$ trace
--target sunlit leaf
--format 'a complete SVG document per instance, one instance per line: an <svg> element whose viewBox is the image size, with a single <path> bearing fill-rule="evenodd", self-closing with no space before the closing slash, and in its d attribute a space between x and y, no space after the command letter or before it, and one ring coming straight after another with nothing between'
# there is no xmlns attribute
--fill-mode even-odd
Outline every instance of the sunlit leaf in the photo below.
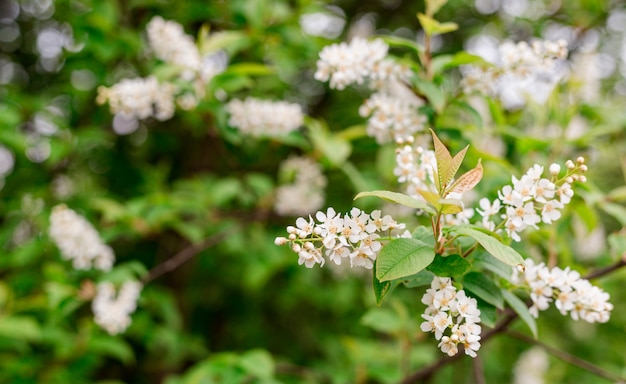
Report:
<svg viewBox="0 0 626 384"><path fill-rule="evenodd" d="M435 254L433 248L423 242L416 239L406 238L398 238L385 245L382 249L377 258L377 264L376 277L382 282L396 279L412 275L427 267L433 261Z"/></svg>
<svg viewBox="0 0 626 384"><path fill-rule="evenodd" d="M459 235L468 236L472 238L485 248L485 250L498 259L509 265L514 266L523 263L524 259L519 253L512 248L503 244L494 237L467 226L457 226L452 230Z"/></svg>
<svg viewBox="0 0 626 384"><path fill-rule="evenodd" d="M393 202L409 207L424 210L433 214L436 213L431 209L426 202L419 200L407 195L395 192L380 190L378 191L362 192L356 195L354 199L358 199L364 197L372 196L381 198L385 200Z"/></svg>

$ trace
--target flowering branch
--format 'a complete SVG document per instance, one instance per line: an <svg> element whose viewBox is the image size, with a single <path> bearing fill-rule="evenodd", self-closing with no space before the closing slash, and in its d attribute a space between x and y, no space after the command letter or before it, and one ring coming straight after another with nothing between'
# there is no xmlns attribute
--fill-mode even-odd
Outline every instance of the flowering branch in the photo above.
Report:
<svg viewBox="0 0 626 384"><path fill-rule="evenodd" d="M438 360L432 364L404 378L400 384L410 384L423 382L428 379L440 369L445 366L461 358L463 354L457 354L453 356L446 356ZM480 340L483 345L494 336L501 333L506 332L509 326L514 320L518 318L518 314L508 307L504 312L502 319L497 323L495 327L485 332L481 336ZM623 257L611 266L590 273L583 278L588 279L594 279L602 277L618 270L626 265L626 258ZM526 305L531 306L530 301Z"/></svg>
<svg viewBox="0 0 626 384"><path fill-rule="evenodd" d="M225 230L226 231L219 232L205 239L199 243L192 244L182 250L162 263L152 268L142 280L144 285L152 281L165 274L174 270L193 258L197 254L204 250L214 246L221 242L226 236L232 232Z"/></svg>

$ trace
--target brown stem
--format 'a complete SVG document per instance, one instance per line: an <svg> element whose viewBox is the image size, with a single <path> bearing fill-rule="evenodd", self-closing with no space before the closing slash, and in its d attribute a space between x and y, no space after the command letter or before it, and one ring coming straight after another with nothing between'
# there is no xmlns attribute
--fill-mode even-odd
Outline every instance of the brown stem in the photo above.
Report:
<svg viewBox="0 0 626 384"><path fill-rule="evenodd" d="M539 346L554 356L566 362L586 370L598 376L614 382L622 382L626 381L626 378L620 376L607 371L587 361L563 351L548 345L540 341L527 336L521 333L513 331L508 331L504 334L529 344L534 344Z"/></svg>
<svg viewBox="0 0 626 384"><path fill-rule="evenodd" d="M484 370L482 362L480 355L478 355L472 360L474 371L474 382L477 384L486 384L486 378L485 380Z"/></svg>
<svg viewBox="0 0 626 384"><path fill-rule="evenodd" d="M461 358L464 355L458 354L451 357L446 356L437 361L406 377L400 382L403 384L408 384L424 382L430 378L441 368ZM504 317L497 323L495 327L485 332L481 336L481 344L485 344L490 339L494 336L507 330L509 325L519 316L512 309L508 308L504 311ZM625 266L626 266L626 255L625 255L614 264L610 266L588 274L584 278L589 280L601 277L609 274Z"/></svg>
<svg viewBox="0 0 626 384"><path fill-rule="evenodd" d="M176 254L150 270L146 276L142 279L144 284L148 283L163 275L176 269L202 251L215 245L222 241L231 230L224 230L213 235L205 239L200 243L192 244L182 250Z"/></svg>

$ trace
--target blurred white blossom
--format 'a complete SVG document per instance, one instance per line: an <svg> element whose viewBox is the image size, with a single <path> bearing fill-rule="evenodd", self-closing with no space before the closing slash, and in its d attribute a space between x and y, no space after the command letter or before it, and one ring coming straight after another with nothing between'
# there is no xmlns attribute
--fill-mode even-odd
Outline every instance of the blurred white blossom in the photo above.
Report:
<svg viewBox="0 0 626 384"><path fill-rule="evenodd" d="M121 287L117 296L115 286L109 282L102 282L97 285L97 292L92 302L92 310L94 314L94 321L102 328L112 335L116 335L125 331L131 323L130 315L136 310L137 303L142 289L142 284L134 281L127 281Z"/></svg>
<svg viewBox="0 0 626 384"><path fill-rule="evenodd" d="M359 109L359 114L364 117L368 117L367 130L368 135L374 137L379 144L394 142L400 144L407 143L411 143L415 134L424 130L424 125L426 121L426 117L418 113L417 109L421 104L415 102L415 99L405 99L395 98L383 93L378 92L369 97Z"/></svg>
<svg viewBox="0 0 626 384"><path fill-rule="evenodd" d="M239 129L245 134L256 137L265 136L276 136L285 135L299 128L303 124L304 116L300 105L283 101L267 101L250 97L244 100L233 99L226 105L225 109L230 115L229 124L234 127Z"/></svg>
<svg viewBox="0 0 626 384"><path fill-rule="evenodd" d="M548 355L541 347L533 347L521 354L514 366L514 384L545 384L544 376L549 366Z"/></svg>
<svg viewBox="0 0 626 384"><path fill-rule="evenodd" d="M106 271L110 270L115 260L115 256L113 250L107 245L103 243L98 233L92 225L84 218L63 204L53 207L50 219L49 235L61 252L63 258L72 261L74 268L80 270L94 268Z"/></svg>
<svg viewBox="0 0 626 384"><path fill-rule="evenodd" d="M279 173L283 175L288 175L293 174L293 182L289 184L279 186L276 190L274 209L277 214L284 216L291 216L308 215L320 209L324 202L324 189L327 183L326 179L319 164L311 159L304 157L290 157L281 164Z"/></svg>

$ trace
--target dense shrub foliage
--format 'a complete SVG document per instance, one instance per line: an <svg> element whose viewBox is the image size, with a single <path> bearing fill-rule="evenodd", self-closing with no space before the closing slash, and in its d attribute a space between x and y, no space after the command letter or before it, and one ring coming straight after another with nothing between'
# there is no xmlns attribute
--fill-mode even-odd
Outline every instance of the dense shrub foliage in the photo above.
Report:
<svg viewBox="0 0 626 384"><path fill-rule="evenodd" d="M0 4L0 234L0 381L34 383L291 383L544 382L625 382L623 288L626 253L626 139L626 22L626 9L620 1L570 0L283 1L279 0L183 1L8 0Z"/></svg>

